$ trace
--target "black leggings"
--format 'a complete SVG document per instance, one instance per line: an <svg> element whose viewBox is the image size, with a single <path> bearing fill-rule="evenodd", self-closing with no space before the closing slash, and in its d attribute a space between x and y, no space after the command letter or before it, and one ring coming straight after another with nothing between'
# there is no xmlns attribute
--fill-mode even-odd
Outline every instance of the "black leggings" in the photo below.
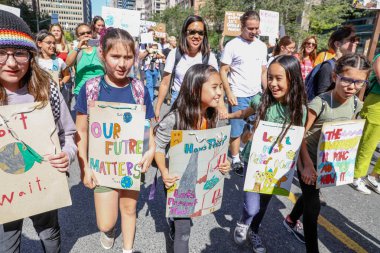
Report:
<svg viewBox="0 0 380 253"><path fill-rule="evenodd" d="M303 219L304 233L307 253L319 253L318 244L318 234L317 230L318 218L320 211L321 206L319 196L319 189L316 189L316 185L308 185L303 182L301 177L299 176L299 180L302 192L302 195L298 199L290 215L290 219L295 223L303 214ZM298 175L302 175L299 171Z"/></svg>

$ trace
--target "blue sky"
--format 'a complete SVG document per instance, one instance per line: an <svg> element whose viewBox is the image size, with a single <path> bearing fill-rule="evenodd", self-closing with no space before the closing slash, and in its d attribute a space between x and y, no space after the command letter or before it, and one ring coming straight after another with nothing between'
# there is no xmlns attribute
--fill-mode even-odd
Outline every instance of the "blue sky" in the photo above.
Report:
<svg viewBox="0 0 380 253"><path fill-rule="evenodd" d="M106 6L107 4L107 0L92 0L92 15L93 17L98 15L101 16L101 10L102 6Z"/></svg>

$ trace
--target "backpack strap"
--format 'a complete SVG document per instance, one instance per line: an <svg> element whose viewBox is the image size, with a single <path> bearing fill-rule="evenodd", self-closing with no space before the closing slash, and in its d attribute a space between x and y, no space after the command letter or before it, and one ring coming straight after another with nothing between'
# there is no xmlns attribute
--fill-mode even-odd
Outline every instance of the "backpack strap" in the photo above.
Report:
<svg viewBox="0 0 380 253"><path fill-rule="evenodd" d="M53 60L52 71L58 71L59 69L59 62L58 57L55 57Z"/></svg>
<svg viewBox="0 0 380 253"><path fill-rule="evenodd" d="M52 81L50 81L50 96L49 98L51 107L55 122L56 122L59 120L60 116L60 103L59 90L56 84Z"/></svg>
<svg viewBox="0 0 380 253"><path fill-rule="evenodd" d="M171 74L171 78L169 84L169 91L171 95L172 93L172 89L174 85L174 81L176 70L176 66L177 66L179 62L182 57L182 53L180 51L178 47L176 50L175 56L175 60L172 72Z"/></svg>
<svg viewBox="0 0 380 253"><path fill-rule="evenodd" d="M87 114L89 114L89 105L91 101L97 101L99 96L100 87L99 83L100 84L102 76L99 76L88 80L85 84L86 90L87 109Z"/></svg>
<svg viewBox="0 0 380 253"><path fill-rule="evenodd" d="M139 80L135 79L132 79L131 85L132 90L132 94L136 103L142 105L144 105L145 87L144 83Z"/></svg>
<svg viewBox="0 0 380 253"><path fill-rule="evenodd" d="M320 97L322 101L322 105L320 113L318 114L316 119L314 120L317 120L322 114L323 113L326 106L326 102L321 96L317 96Z"/></svg>
<svg viewBox="0 0 380 253"><path fill-rule="evenodd" d="M207 54L202 56L202 64L208 64L209 62L210 53Z"/></svg>

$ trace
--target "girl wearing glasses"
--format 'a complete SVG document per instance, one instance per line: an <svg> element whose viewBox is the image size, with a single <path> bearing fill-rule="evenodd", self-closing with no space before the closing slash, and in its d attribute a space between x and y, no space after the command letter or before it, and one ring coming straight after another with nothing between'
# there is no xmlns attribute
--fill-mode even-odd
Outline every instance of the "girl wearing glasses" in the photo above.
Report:
<svg viewBox="0 0 380 253"><path fill-rule="evenodd" d="M306 76L312 71L317 54L316 55L317 49L317 40L316 36L312 35L312 36L307 37L302 43L299 53L295 55L299 60L300 61L302 77L304 81L306 77Z"/></svg>
<svg viewBox="0 0 380 253"><path fill-rule="evenodd" d="M75 31L76 33L78 44L74 48L69 54L67 58L66 63L68 67L74 66L76 74L75 75L75 87L73 93L77 97L81 88L87 80L97 76L104 75L105 71L102 62L99 57L98 51L98 47L89 46L88 42L92 37L92 32L90 27L88 24L82 23L77 26Z"/></svg>
<svg viewBox="0 0 380 253"><path fill-rule="evenodd" d="M52 82L49 75L39 67L35 56L37 49L30 30L28 26L23 20L8 12L0 10L0 106L6 105L39 102L45 107L49 100L54 100L52 93L56 93L59 97L60 104L51 103L54 109L54 105L59 106L59 114L55 118L62 151L61 153L49 155L48 159L51 165L59 171L65 173L68 169L69 163L74 161L77 150L73 137L76 131L69 111L63 100L62 96L55 85ZM58 219L58 210L54 210L35 215L30 217L43 245L44 252L60 252L61 248L60 229ZM20 252L23 219L18 220L0 225L0 252ZM23 208L30 208L26 206Z"/></svg>
<svg viewBox="0 0 380 253"><path fill-rule="evenodd" d="M186 18L183 24L179 40L179 46L175 49L171 50L167 58L163 76L159 90L159 91L155 113L156 120L158 120L162 104L163 103L168 92L171 92L171 104L175 101L177 97L186 72L192 66L196 64L202 63L210 65L217 69L219 69L215 55L210 50L207 33L207 27L205 22L201 16L191 15Z"/></svg>
<svg viewBox="0 0 380 253"><path fill-rule="evenodd" d="M316 189L316 183L317 175L316 170L318 150L318 144L323 123L328 122L350 120L354 118L359 113L362 108L362 102L355 96L366 83L371 68L370 64L365 57L357 54L350 54L341 57L336 63L332 78L329 91L314 98L308 105L308 112L305 137L301 147L300 158L298 164L298 172L302 195L298 199L291 213L287 216L283 222L284 225L289 232L294 234L299 241L306 244L306 249L307 253L318 252L318 243L317 222L320 210L320 206L319 189ZM303 214L303 229L299 219Z"/></svg>
<svg viewBox="0 0 380 253"><path fill-rule="evenodd" d="M294 52L296 48L296 44L294 40L289 36L283 36L277 43L275 46L273 53L273 54L269 59L267 65L267 69L271 63L277 56L282 55L292 55Z"/></svg>

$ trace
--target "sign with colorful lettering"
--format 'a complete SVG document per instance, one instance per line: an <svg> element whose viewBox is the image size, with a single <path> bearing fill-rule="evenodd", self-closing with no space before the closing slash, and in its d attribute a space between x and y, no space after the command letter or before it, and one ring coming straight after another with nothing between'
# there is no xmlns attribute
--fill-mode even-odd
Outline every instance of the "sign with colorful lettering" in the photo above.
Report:
<svg viewBox="0 0 380 253"><path fill-rule="evenodd" d="M89 125L89 155L88 159L89 167L93 172L99 184L99 185L118 189L125 189L139 191L140 187L141 168L137 165L141 160L144 149L143 144L144 136L145 114L145 106L133 104L117 103L97 101L89 103L90 116Z"/></svg>
<svg viewBox="0 0 380 253"><path fill-rule="evenodd" d="M245 12L226 11L225 14L224 23L224 27L223 31L224 35L229 36L239 36L241 33L241 25L240 18L244 13Z"/></svg>
<svg viewBox="0 0 380 253"><path fill-rule="evenodd" d="M353 0L353 6L354 8L363 9L370 9L374 10L375 9L379 10L380 8L380 0Z"/></svg>
<svg viewBox="0 0 380 253"><path fill-rule="evenodd" d="M217 128L205 130L189 130L185 131L179 130L172 131L169 155L169 174L181 177L167 192L166 217L194 217L206 215L220 209L222 201L224 181L224 176L218 169L219 164L226 161L229 142L230 126L226 126Z"/></svg>
<svg viewBox="0 0 380 253"><path fill-rule="evenodd" d="M365 120L353 120L351 121L345 121L324 123L321 132L321 134L318 146L317 167L317 180L316 184L317 188L322 188L332 186L337 186L352 183L354 175L355 163L358 146L362 135Z"/></svg>
<svg viewBox="0 0 380 253"><path fill-rule="evenodd" d="M141 15L141 11L132 10L116 8L102 6L102 16L104 19L106 28L107 27L111 27L123 29L127 31L134 37L138 37L140 32L140 26L141 18L140 20Z"/></svg>
<svg viewBox="0 0 380 253"><path fill-rule="evenodd" d="M68 185L65 173L61 173L57 169L52 167L46 157L49 155L61 152L58 136L51 109L50 104L43 107L37 103L30 103L28 104L23 104L0 106L0 224L2 224L34 215L67 206L72 204Z"/></svg>
<svg viewBox="0 0 380 253"><path fill-rule="evenodd" d="M252 142L253 144L250 153L244 186L244 191L287 196L289 195L291 186L300 148L304 134L304 127L295 126L291 126L281 140L280 139L286 129L283 124L262 121L261 120L254 134Z"/></svg>
<svg viewBox="0 0 380 253"><path fill-rule="evenodd" d="M279 37L279 12L270 11L266 10L260 10L260 36L267 36L277 38Z"/></svg>

